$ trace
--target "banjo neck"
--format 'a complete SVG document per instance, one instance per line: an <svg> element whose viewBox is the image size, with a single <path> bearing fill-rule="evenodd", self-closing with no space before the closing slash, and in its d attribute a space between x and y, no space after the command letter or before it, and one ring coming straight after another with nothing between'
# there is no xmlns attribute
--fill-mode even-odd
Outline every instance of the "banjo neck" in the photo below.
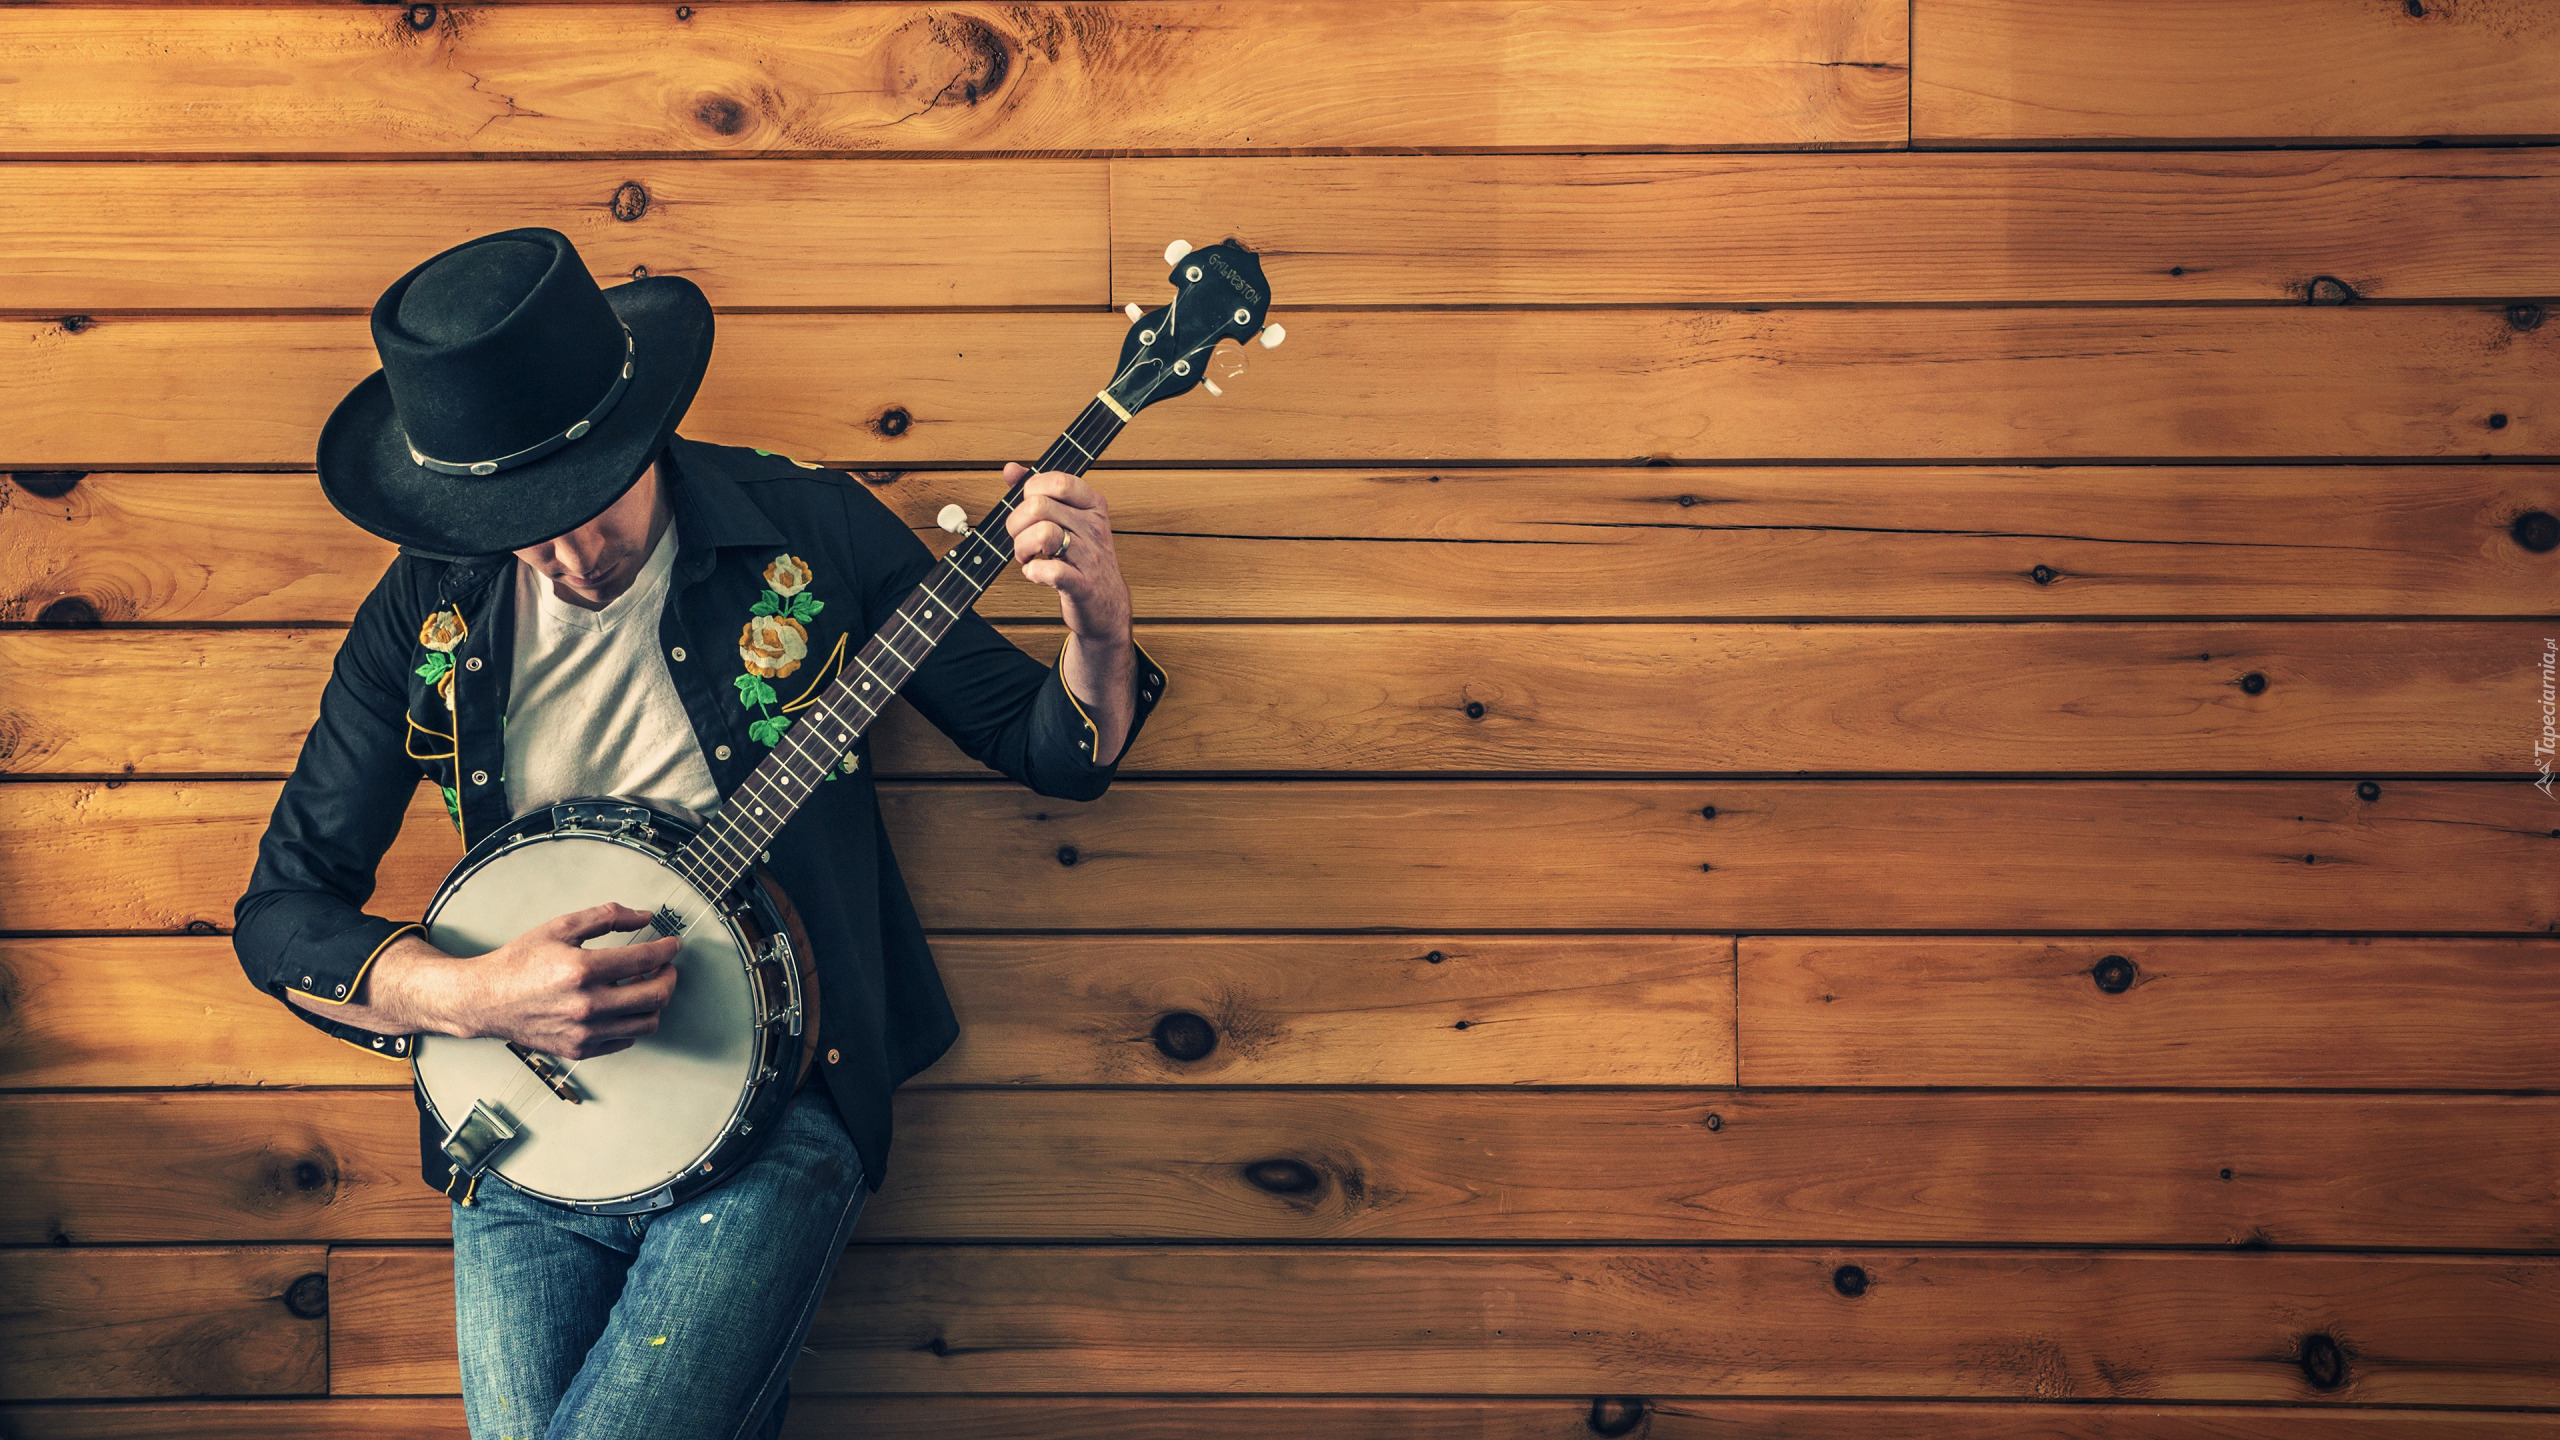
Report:
<svg viewBox="0 0 2560 1440"><path fill-rule="evenodd" d="M1006 524L1024 493L1019 481L902 600L891 618L873 634L824 692L785 730L747 779L737 787L672 863L708 895L725 895L749 874L809 794L844 757L965 612L1011 561L1013 548ZM1105 394L1098 394L1033 467L1033 473L1056 470L1080 476L1125 427L1129 415Z"/></svg>

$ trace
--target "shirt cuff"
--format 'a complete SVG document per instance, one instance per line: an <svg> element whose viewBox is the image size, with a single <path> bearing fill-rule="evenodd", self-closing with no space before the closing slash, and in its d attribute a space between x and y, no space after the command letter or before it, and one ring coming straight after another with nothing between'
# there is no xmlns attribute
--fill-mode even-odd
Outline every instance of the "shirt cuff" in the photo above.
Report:
<svg viewBox="0 0 2560 1440"><path fill-rule="evenodd" d="M1073 735L1072 753L1083 766L1098 774L1111 774L1129 751L1152 710L1164 694L1166 684L1164 671L1133 638L1135 707L1118 756L1106 763L1099 758L1100 731L1065 681L1062 668L1064 649L1067 642L1062 642L1059 658L1052 668L1054 698L1044 694L1041 702L1053 711L1044 729ZM1055 715L1055 701L1063 699L1068 715Z"/></svg>
<svg viewBox="0 0 2560 1440"><path fill-rule="evenodd" d="M289 974L276 983L280 1000L287 991L325 1005L345 1005L359 992L362 980L376 959L398 938L410 933L425 934L423 925L414 922L405 924L364 915L364 925L326 945L307 947L299 957L303 973ZM411 1036L378 1033L341 1022L287 1000L287 1008L317 1029L357 1048L389 1058L407 1059L411 1046Z"/></svg>

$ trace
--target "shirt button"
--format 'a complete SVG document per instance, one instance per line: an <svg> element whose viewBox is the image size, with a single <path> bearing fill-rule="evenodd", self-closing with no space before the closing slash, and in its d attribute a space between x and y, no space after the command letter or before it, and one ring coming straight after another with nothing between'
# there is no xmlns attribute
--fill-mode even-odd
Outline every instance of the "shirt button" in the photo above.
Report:
<svg viewBox="0 0 2560 1440"><path fill-rule="evenodd" d="M487 784L488 778L486 771L475 770L471 776L471 782L476 786L482 786Z"/></svg>
<svg viewBox="0 0 2560 1440"><path fill-rule="evenodd" d="M686 652L682 646L672 647L671 654L672 658L678 662L683 662L686 658Z"/></svg>
<svg viewBox="0 0 2560 1440"><path fill-rule="evenodd" d="M831 1048L826 1055L827 1063L832 1064L838 1063L840 1059L840 1052L836 1049Z"/></svg>
<svg viewBox="0 0 2560 1440"><path fill-rule="evenodd" d="M731 757L731 748L725 745L717 746L714 752L715 758L725 761Z"/></svg>
<svg viewBox="0 0 2560 1440"><path fill-rule="evenodd" d="M475 672L482 668L482 661L479 656L468 657L464 663L466 669Z"/></svg>

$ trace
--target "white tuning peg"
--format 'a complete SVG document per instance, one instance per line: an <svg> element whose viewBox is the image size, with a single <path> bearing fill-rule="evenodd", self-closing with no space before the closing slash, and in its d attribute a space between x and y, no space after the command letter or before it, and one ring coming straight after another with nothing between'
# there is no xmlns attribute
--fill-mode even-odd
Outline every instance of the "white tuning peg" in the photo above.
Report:
<svg viewBox="0 0 2560 1440"><path fill-rule="evenodd" d="M1217 384L1204 375L1201 384L1212 396L1222 396L1223 392Z"/></svg>
<svg viewBox="0 0 2560 1440"><path fill-rule="evenodd" d="M963 506L957 503L950 503L941 509L937 517L937 524L946 531L956 534L966 533L968 526L967 514Z"/></svg>
<svg viewBox="0 0 2560 1440"><path fill-rule="evenodd" d="M1285 339L1285 330L1281 325L1274 323L1265 325L1259 336L1260 342L1266 349L1277 348Z"/></svg>
<svg viewBox="0 0 2560 1440"><path fill-rule="evenodd" d="M1126 304L1124 312L1129 320L1136 322L1144 316L1144 310L1134 301Z"/></svg>
<svg viewBox="0 0 2560 1440"><path fill-rule="evenodd" d="M1169 265L1178 264L1193 248L1186 240L1176 239L1169 244L1165 252L1165 262Z"/></svg>

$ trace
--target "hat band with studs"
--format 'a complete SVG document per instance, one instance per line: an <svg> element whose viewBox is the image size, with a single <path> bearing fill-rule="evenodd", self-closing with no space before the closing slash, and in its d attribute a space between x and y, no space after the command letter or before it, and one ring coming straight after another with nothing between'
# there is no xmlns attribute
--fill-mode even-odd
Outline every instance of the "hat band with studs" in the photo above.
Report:
<svg viewBox="0 0 2560 1440"><path fill-rule="evenodd" d="M444 474L484 476L537 460L584 436L611 411L627 389L632 377L637 347L627 323L623 325L626 338L626 356L616 380L590 413L565 431L511 454L475 462L458 462L432 458L421 453L412 442L407 445L413 462L425 468Z"/></svg>

